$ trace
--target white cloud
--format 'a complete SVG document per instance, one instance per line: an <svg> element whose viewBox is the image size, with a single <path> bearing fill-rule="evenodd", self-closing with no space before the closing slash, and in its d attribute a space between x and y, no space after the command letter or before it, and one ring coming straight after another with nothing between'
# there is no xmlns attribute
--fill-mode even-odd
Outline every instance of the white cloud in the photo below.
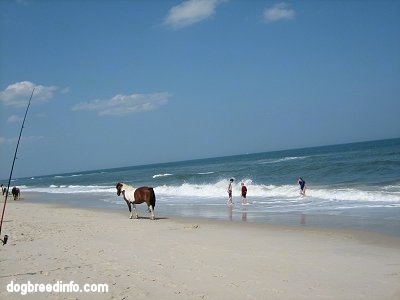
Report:
<svg viewBox="0 0 400 300"><path fill-rule="evenodd" d="M47 102L54 97L54 93L58 88L54 86L50 86L36 85L29 81L21 81L8 86L6 89L0 92L0 101L5 105L19 108L20 107L25 107L28 103L30 97L34 87L35 89L32 99L32 103L43 103Z"/></svg>
<svg viewBox="0 0 400 300"><path fill-rule="evenodd" d="M89 102L85 102L79 103L72 108L72 110L77 111L79 110L96 112L100 116L110 115L111 116L118 116L130 114L139 112L144 111L153 110L167 103L168 99L171 95L168 93L154 93L152 94L143 94L121 95L116 95L110 99L104 100L94 100Z"/></svg>
<svg viewBox="0 0 400 300"><path fill-rule="evenodd" d="M65 87L67 88L63 88L61 91L61 93L65 94L70 92L70 87Z"/></svg>
<svg viewBox="0 0 400 300"><path fill-rule="evenodd" d="M294 18L295 16L295 12L294 10L289 8L289 7L286 3L282 2L277 4L270 8L265 9L264 12L264 19L267 23L278 22L276 21L286 20L290 20Z"/></svg>
<svg viewBox="0 0 400 300"><path fill-rule="evenodd" d="M224 0L187 0L178 5L171 8L166 18L165 19L164 24L173 28L177 29L182 28L201 21L213 15L215 12L217 5L226 1Z"/></svg>
<svg viewBox="0 0 400 300"><path fill-rule="evenodd" d="M19 122L23 120L22 118L16 115L10 115L12 116L8 117L7 121L8 123L12 123Z"/></svg>
<svg viewBox="0 0 400 300"><path fill-rule="evenodd" d="M18 138L16 137L10 138L0 137L0 145L16 145L18 140ZM32 142L41 141L45 139L47 139L43 136L28 136L26 137L22 136L21 139L21 143L26 142Z"/></svg>

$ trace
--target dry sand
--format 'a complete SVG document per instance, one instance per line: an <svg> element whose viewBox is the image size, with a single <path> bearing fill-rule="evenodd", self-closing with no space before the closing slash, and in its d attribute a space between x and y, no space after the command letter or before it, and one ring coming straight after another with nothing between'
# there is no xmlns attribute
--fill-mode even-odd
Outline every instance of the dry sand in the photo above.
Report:
<svg viewBox="0 0 400 300"><path fill-rule="evenodd" d="M127 212L69 208L46 204L38 204L25 201L8 201L2 233L10 235L8 245L0 246L0 299L321 299L389 299L400 300L400 239L363 232L281 227L267 225L203 220L162 218L152 221L147 218L129 220ZM80 285L106 283L109 288L108 293L35 293L24 296L19 293L10 293L6 290L11 281L15 284L48 284L73 282Z"/></svg>

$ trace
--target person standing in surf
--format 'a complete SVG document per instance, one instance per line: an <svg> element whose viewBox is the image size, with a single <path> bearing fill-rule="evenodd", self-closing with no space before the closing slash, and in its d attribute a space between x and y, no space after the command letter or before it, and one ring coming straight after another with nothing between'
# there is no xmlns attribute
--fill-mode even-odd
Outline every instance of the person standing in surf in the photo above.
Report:
<svg viewBox="0 0 400 300"><path fill-rule="evenodd" d="M305 196L307 195L305 193L306 189L306 182L301 178L299 178L297 183L300 185L300 195Z"/></svg>
<svg viewBox="0 0 400 300"><path fill-rule="evenodd" d="M246 202L247 188L243 182L241 184L241 189L242 201L242 205L246 205L247 204Z"/></svg>
<svg viewBox="0 0 400 300"><path fill-rule="evenodd" d="M232 205L233 204L232 199L232 182L235 180L231 178L229 182L228 189L227 188L228 196L228 200L227 204L230 205Z"/></svg>

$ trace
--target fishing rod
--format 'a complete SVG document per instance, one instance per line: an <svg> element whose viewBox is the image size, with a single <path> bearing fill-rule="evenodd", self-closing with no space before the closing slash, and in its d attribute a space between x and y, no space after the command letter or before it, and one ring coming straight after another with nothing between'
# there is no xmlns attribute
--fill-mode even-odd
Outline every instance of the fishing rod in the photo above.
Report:
<svg viewBox="0 0 400 300"><path fill-rule="evenodd" d="M17 154L22 133L27 115L31 102L35 89L36 88L33 88L25 113L24 117L20 131L19 136L16 147L12 165L8 182L3 208L0 225L0 238L3 224L3 220L7 201L9 192L10 185L12 178L13 171L15 163L15 161L17 158ZM4 239L0 239L3 243L4 246L6 244L8 239L8 235L4 235Z"/></svg>

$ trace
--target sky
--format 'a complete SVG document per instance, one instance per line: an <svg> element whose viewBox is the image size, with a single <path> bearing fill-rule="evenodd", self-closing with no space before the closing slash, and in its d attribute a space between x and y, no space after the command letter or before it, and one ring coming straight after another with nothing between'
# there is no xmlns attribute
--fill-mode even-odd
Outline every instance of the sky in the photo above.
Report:
<svg viewBox="0 0 400 300"><path fill-rule="evenodd" d="M0 178L8 178L24 116L30 96L34 90L22 135L14 168L13 178L112 168L289 149L400 137L400 2L395 0L268 1L254 0L156 0L152 1L58 0L0 0Z"/></svg>

